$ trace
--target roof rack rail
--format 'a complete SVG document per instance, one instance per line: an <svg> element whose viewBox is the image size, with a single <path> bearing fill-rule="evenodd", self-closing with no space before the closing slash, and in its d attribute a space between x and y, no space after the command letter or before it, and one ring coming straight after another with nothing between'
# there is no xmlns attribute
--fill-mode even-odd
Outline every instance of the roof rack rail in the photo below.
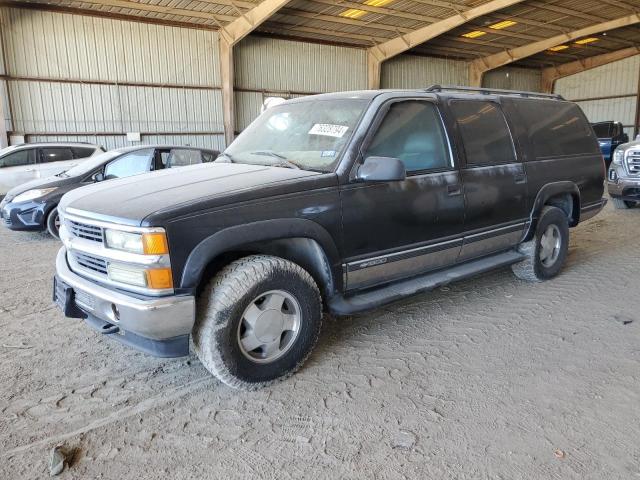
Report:
<svg viewBox="0 0 640 480"><path fill-rule="evenodd" d="M425 89L426 92L458 91L465 92L475 92L483 94L503 94L518 95L524 97L532 97L547 98L561 100L565 100L560 94L550 94L534 92L512 90L500 89L496 89L480 87L450 86L443 86L436 84L434 84Z"/></svg>

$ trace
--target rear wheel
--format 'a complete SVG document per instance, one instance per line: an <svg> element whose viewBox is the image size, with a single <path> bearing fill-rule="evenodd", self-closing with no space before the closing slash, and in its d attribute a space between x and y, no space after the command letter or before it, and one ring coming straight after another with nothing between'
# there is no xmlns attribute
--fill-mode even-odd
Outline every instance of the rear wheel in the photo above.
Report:
<svg viewBox="0 0 640 480"><path fill-rule="evenodd" d="M60 220L57 207L56 206L49 214L46 221L47 230L52 237L59 239Z"/></svg>
<svg viewBox="0 0 640 480"><path fill-rule="evenodd" d="M322 316L322 305L319 291L312 277L297 264L277 257L256 255L233 262L223 269L205 288L198 300L198 311L193 333L195 350L204 366L224 383L232 387L251 390L263 387L279 379L285 378L297 371L311 352L319 336Z"/></svg>
<svg viewBox="0 0 640 480"><path fill-rule="evenodd" d="M633 201L624 200L620 198L613 197L611 198L613 203L613 204L616 209L626 209L633 208L637 206L637 202Z"/></svg>
<svg viewBox="0 0 640 480"><path fill-rule="evenodd" d="M519 250L526 255L526 259L512 266L513 273L520 279L528 281L542 281L556 276L561 269L566 259L568 249L569 233L567 215L557 207L545 206L538 221L534 238L530 241L520 245Z"/></svg>

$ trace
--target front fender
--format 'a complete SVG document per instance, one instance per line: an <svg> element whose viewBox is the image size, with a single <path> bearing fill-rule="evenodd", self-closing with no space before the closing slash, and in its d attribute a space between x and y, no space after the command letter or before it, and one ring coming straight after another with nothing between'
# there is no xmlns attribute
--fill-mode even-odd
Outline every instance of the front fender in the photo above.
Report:
<svg viewBox="0 0 640 480"><path fill-rule="evenodd" d="M193 289L197 287L207 266L213 259L226 252L231 252L256 243L287 239L302 238L314 241L320 248L324 255L329 277L323 279L330 282L333 291L338 286L341 280L340 267L340 259L337 247L332 237L327 230L317 223L307 219L295 218L288 218L255 222L226 228L204 239L196 246L187 259L181 278L181 288L188 289Z"/></svg>

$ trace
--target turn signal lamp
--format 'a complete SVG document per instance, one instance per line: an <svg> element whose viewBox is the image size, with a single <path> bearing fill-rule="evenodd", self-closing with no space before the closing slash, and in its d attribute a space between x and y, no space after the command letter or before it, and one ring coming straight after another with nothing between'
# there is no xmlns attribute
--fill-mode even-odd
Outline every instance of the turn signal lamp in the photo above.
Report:
<svg viewBox="0 0 640 480"><path fill-rule="evenodd" d="M170 268L162 268L158 269L153 269L147 270L147 283L149 288L154 289L169 289L173 288L172 272Z"/></svg>
<svg viewBox="0 0 640 480"><path fill-rule="evenodd" d="M154 233L146 233L142 235L143 250L145 255L162 255L168 253L168 246L166 236L166 234L161 232L156 232Z"/></svg>

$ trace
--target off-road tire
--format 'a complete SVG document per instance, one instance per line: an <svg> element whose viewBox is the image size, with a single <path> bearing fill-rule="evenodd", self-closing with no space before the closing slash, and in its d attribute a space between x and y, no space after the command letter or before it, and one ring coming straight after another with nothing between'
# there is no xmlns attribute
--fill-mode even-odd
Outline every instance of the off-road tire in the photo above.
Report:
<svg viewBox="0 0 640 480"><path fill-rule="evenodd" d="M203 290L197 301L197 316L193 331L193 344L199 359L208 370L224 383L232 387L247 390L255 390L290 376L298 370L310 354L318 339L322 321L322 301L318 287L309 273L293 262L275 256L253 255L234 261L221 270ZM301 323L298 335L288 351L281 357L269 363L254 363L243 354L238 339L238 325L247 306L259 295L274 290L284 290L296 299L301 309Z"/></svg>
<svg viewBox="0 0 640 480"><path fill-rule="evenodd" d="M56 221L58 217L58 211L57 206L49 213L46 220L46 224L47 230L50 235L56 239L59 239L59 229L56 225Z"/></svg>
<svg viewBox="0 0 640 480"><path fill-rule="evenodd" d="M636 202L628 201L621 199L622 198L611 197L612 202L616 210L617 209L627 209L634 208L638 205L637 204Z"/></svg>
<svg viewBox="0 0 640 480"><path fill-rule="evenodd" d="M537 223L535 234L533 239L520 245L518 249L521 253L525 254L526 258L522 261L512 265L512 271L519 279L531 282L540 282L555 277L560 271L564 264L567 255L569 239L569 233L568 220L566 215L560 208L549 206L545 206L542 211ZM550 224L555 224L559 229L561 241L558 257L552 265L547 268L540 260L540 253L541 247L540 240L543 234Z"/></svg>

